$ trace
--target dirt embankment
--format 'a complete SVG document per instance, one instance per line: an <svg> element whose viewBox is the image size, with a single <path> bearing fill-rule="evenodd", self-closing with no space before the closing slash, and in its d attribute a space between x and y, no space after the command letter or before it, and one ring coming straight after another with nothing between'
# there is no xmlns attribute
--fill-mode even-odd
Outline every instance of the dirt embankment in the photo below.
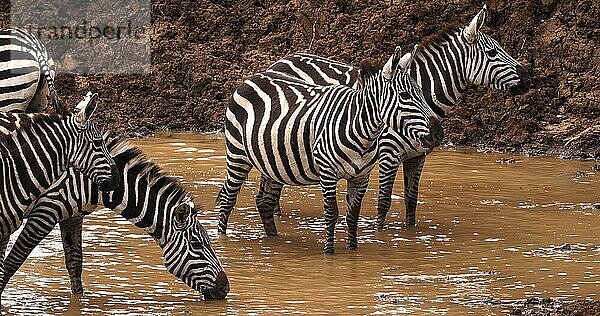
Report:
<svg viewBox="0 0 600 316"><path fill-rule="evenodd" d="M226 104L235 87L245 78L284 56L297 51L311 52L355 64L364 59L389 55L397 44L407 48L452 22L466 24L480 8L482 1L408 1L294 0L290 1L152 0L151 73L122 75L106 74L85 76L70 74L58 74L58 88L65 101L73 104L89 89L101 94L102 102L99 115L108 127L130 135L145 135L159 129L208 131L221 129ZM600 150L600 2L591 0L517 0L513 1L487 1L488 13L485 31L501 42L506 51L519 60L533 75L534 88L519 97L485 88L471 89L444 123L447 143L538 154L547 153L573 157L599 157ZM9 6L2 0L3 24L7 25Z"/></svg>

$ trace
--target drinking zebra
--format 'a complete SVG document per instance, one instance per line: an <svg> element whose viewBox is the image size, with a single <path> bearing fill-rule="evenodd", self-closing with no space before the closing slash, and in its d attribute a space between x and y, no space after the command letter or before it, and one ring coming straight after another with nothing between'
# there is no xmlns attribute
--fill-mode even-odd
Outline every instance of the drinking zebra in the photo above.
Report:
<svg viewBox="0 0 600 316"><path fill-rule="evenodd" d="M27 222L5 261L5 273L0 285L3 288L39 242L46 237L56 224L60 221L67 268L70 278L73 293L82 293L83 289L81 280L82 268L81 243L81 233L82 215L90 213L97 205L102 205L119 213L138 227L144 229L157 243L162 249L167 270L208 299L223 299L229 291L228 280L205 230L196 217L197 210L190 196L175 178L165 175L157 165L150 161L136 148L121 140L113 139L107 143L121 179L117 189L112 192L101 192L96 184L74 169L70 169L31 205Z"/></svg>
<svg viewBox="0 0 600 316"><path fill-rule="evenodd" d="M42 112L47 106L49 96L51 97L53 106L56 112L60 114L66 114L62 104L59 98L54 85L55 71L54 61L49 55L45 47L34 35L23 29L13 28L0 30L0 62L3 66L0 70L0 112Z"/></svg>
<svg viewBox="0 0 600 316"><path fill-rule="evenodd" d="M66 117L54 114L26 114L0 113L0 156L2 160L0 167L0 276L4 271L1 263L9 236L20 226L28 208L42 191L48 188L71 166L80 170L103 190L113 190L118 182L115 166L95 125L89 121L95 109L97 95L89 95L77 106L74 113Z"/></svg>
<svg viewBox="0 0 600 316"><path fill-rule="evenodd" d="M503 50L499 43L480 30L485 20L486 6L482 9L465 28L451 27L423 40L420 44L410 70L410 75L421 87L428 105L443 119L449 112L469 85L481 85L503 90L509 90L515 93L521 92L531 84L531 80L526 70L513 58ZM390 207L394 182L400 164L403 164L404 184L404 193L407 225L415 225L419 181L425 160L425 155L406 147L392 130L387 130L380 139L381 148L391 149L379 153L379 189L377 223L379 229L383 228L386 215ZM361 69L318 56L306 54L297 54L277 61L269 67L268 71L295 77L312 84L327 85L339 84L356 87ZM267 180L265 185L259 188L272 192L277 202L275 212L279 212L279 198L282 184ZM396 152L407 152L406 156L398 156Z"/></svg>
<svg viewBox="0 0 600 316"><path fill-rule="evenodd" d="M412 61L411 53L402 57L399 47L383 66L365 62L361 69L360 82L357 89L341 86L318 86L296 78L271 72L258 73L240 85L235 91L227 109L225 122L227 178L218 196L220 208L219 231L225 235L227 223L241 186L252 167L257 168L264 178L291 185L320 184L323 195L326 232L325 253L334 253L334 229L339 214L336 198L336 185L339 179L347 179L349 188L347 197L348 207L346 219L348 228L347 248L353 249L357 248L356 231L361 202L367 187L369 174L377 160L378 144L377 140L386 124L417 145L415 149L421 152L438 145L441 126L435 115L425 103L421 90L407 73ZM276 235L277 231L273 219L271 203L272 199L268 192L257 198L257 204L267 235Z"/></svg>

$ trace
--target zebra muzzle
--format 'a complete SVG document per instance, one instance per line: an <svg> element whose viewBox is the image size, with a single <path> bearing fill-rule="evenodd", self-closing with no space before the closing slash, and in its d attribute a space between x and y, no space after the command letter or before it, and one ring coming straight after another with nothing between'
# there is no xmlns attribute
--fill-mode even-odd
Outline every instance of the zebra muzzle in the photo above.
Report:
<svg viewBox="0 0 600 316"><path fill-rule="evenodd" d="M519 77L519 83L509 89L512 95L518 95L523 93L527 91L532 85L532 81L531 77L526 69L520 66L517 66L516 71Z"/></svg>
<svg viewBox="0 0 600 316"><path fill-rule="evenodd" d="M428 125L429 133L425 135L421 136L419 140L422 146L422 147L431 149L440 145L441 145L444 135L443 127L440 120L436 118L431 118L431 119Z"/></svg>
<svg viewBox="0 0 600 316"><path fill-rule="evenodd" d="M215 282L215 286L214 288L202 291L204 299L211 300L221 300L225 298L230 290L229 283L228 279L224 271L220 271L217 276Z"/></svg>

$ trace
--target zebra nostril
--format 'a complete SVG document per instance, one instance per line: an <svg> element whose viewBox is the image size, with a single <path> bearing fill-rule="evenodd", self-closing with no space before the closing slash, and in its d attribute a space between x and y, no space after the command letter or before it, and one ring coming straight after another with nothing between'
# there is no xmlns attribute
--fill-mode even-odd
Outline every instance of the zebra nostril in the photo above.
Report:
<svg viewBox="0 0 600 316"><path fill-rule="evenodd" d="M209 299L211 300L215 299L220 300L225 298L230 291L229 282L227 277L224 271L220 271L217 275L215 282L215 286L213 289L209 289L202 291L202 293L205 299Z"/></svg>
<svg viewBox="0 0 600 316"><path fill-rule="evenodd" d="M229 292L230 288L229 287L229 282L227 277L224 271L221 271L217 276L216 283L216 287L222 291L225 295Z"/></svg>

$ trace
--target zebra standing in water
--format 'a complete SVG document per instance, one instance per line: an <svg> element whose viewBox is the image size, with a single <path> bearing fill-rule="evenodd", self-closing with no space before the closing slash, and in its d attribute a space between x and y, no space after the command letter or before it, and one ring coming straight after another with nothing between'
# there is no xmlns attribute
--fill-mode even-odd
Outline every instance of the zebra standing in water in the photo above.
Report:
<svg viewBox="0 0 600 316"><path fill-rule="evenodd" d="M227 178L219 194L220 214L219 231L225 234L228 220L240 189L252 167L257 168L264 176L277 182L292 185L320 184L323 195L326 232L325 253L334 253L334 229L339 214L336 198L336 185L339 179L348 179L348 207L346 219L348 230L347 248L354 250L357 246L356 231L361 202L367 187L369 174L377 160L378 138L385 125L419 142L423 151L438 145L440 140L435 137L441 128L436 116L425 103L420 89L407 73L412 61L411 53L403 58L398 48L382 67L365 63L361 72L361 82L356 90L343 86L317 86L295 78L270 72L259 73L244 82L237 88L227 109L225 127L227 158ZM268 236L278 234L272 217L271 197L261 196L256 202ZM271 214L265 214L263 210L271 208Z"/></svg>
<svg viewBox="0 0 600 316"><path fill-rule="evenodd" d="M44 190L48 188L71 166L80 170L103 190L113 190L118 182L115 166L95 125L89 120L95 109L95 95L89 97L77 107L75 113L67 117L47 114L22 114L0 113L0 156L2 160L0 168L0 260L4 258L4 253L10 234L19 227L29 206ZM0 275L3 275L3 264L0 264Z"/></svg>
<svg viewBox="0 0 600 316"><path fill-rule="evenodd" d="M445 117L469 85L481 85L518 93L529 87L531 80L526 70L513 58L504 51L497 41L480 31L485 19L486 5L482 9L465 28L452 27L424 40L420 45L410 70L410 75L421 87L428 104L441 118ZM419 180L426 156L411 149L398 135L395 131L387 129L380 139L379 170L380 168L377 224L379 229L383 228L386 215L390 207L394 181L400 164L403 163L404 185L404 193L407 225L415 225ZM354 87L359 79L359 69L348 65L317 56L305 54L297 54L278 61L269 67L268 71L295 77L312 84L329 85L341 84ZM279 211L279 200L282 184L265 179L265 184L260 187L259 196L263 195L263 191L269 192L276 197L275 213ZM406 156L396 154L407 152Z"/></svg>
<svg viewBox="0 0 600 316"><path fill-rule="evenodd" d="M49 95L55 111L60 114L66 114L62 104L59 98L54 85L55 71L54 61L49 55L45 47L34 35L23 29L14 28L0 30L0 62L3 66L0 70L0 112L42 112L47 106Z"/></svg>
<svg viewBox="0 0 600 316"><path fill-rule="evenodd" d="M81 219L83 214L89 214L83 209L96 209L92 206L102 205L119 213L138 227L144 229L157 243L163 249L165 264L168 271L196 290L202 292L206 299L223 299L229 291L229 282L205 230L196 218L196 210L190 196L183 188L176 179L165 175L157 165L150 161L136 148L121 140L113 139L107 143L121 179L116 191L110 192L99 192L99 187L76 170L70 169L30 206L28 220L5 261L5 273L0 285L2 290L37 244L48 235L58 221L71 222L68 226L61 226L66 263L70 278L73 293L82 293Z"/></svg>

